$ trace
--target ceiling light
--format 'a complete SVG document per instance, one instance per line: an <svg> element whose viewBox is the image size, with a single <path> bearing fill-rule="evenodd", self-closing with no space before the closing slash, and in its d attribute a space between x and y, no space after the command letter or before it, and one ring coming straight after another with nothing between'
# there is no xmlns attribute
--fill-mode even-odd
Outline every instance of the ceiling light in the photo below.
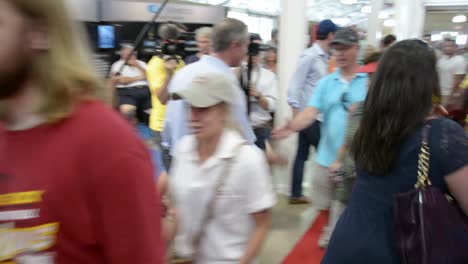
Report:
<svg viewBox="0 0 468 264"><path fill-rule="evenodd" d="M464 15L456 15L458 16L454 16L452 20L453 23L462 23L467 21L467 17Z"/></svg>
<svg viewBox="0 0 468 264"><path fill-rule="evenodd" d="M370 6L365 6L361 8L361 12L366 14L370 14L372 11L372 7Z"/></svg>
<svg viewBox="0 0 468 264"><path fill-rule="evenodd" d="M382 32L378 31L376 34L376 37L377 39L381 39L383 35L382 36Z"/></svg>
<svg viewBox="0 0 468 264"><path fill-rule="evenodd" d="M443 38L442 34L433 34L435 35L431 35L431 41L439 41L443 39Z"/></svg>
<svg viewBox="0 0 468 264"><path fill-rule="evenodd" d="M342 26L346 26L351 23L351 20L349 18L343 17L345 18L332 18L331 20L336 24Z"/></svg>
<svg viewBox="0 0 468 264"><path fill-rule="evenodd" d="M316 13L317 20L321 21L325 19L326 17L327 16L323 13L318 13L317 15Z"/></svg>
<svg viewBox="0 0 468 264"><path fill-rule="evenodd" d="M221 0L209 0L208 3L208 4L213 5L223 5L228 3L229 2L231 1Z"/></svg>
<svg viewBox="0 0 468 264"><path fill-rule="evenodd" d="M388 19L384 21L383 25L386 27L394 27L396 25L396 21L393 19Z"/></svg>
<svg viewBox="0 0 468 264"><path fill-rule="evenodd" d="M468 39L468 35L458 35L456 38L456 44L459 45L464 45L466 44Z"/></svg>
<svg viewBox="0 0 468 264"><path fill-rule="evenodd" d="M440 34L444 36L444 37L453 38L458 36L460 34L457 32L452 31L450 32L441 32Z"/></svg>
<svg viewBox="0 0 468 264"><path fill-rule="evenodd" d="M382 11L383 12L380 12L378 17L380 18L378 19L388 19L389 17L389 13L384 11Z"/></svg>
<svg viewBox="0 0 468 264"><path fill-rule="evenodd" d="M351 5L358 3L358 0L341 0L341 2L342 4Z"/></svg>

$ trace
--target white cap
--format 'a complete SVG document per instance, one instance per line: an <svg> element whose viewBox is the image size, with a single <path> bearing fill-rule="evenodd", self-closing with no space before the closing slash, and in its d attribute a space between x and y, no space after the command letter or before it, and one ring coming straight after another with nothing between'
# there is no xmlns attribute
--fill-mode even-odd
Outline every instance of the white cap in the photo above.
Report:
<svg viewBox="0 0 468 264"><path fill-rule="evenodd" d="M202 74L194 78L188 88L175 93L175 95L185 100L194 107L201 108L210 107L222 103L232 104L235 96L233 89L235 89L233 82L229 77L224 74L211 72L213 73L208 73Z"/></svg>

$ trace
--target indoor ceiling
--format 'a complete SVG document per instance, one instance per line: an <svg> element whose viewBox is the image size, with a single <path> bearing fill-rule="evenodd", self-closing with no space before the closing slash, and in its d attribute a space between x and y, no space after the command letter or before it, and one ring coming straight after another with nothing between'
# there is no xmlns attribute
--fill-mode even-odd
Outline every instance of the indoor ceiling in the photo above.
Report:
<svg viewBox="0 0 468 264"><path fill-rule="evenodd" d="M446 11L442 12L427 12L425 22L425 32L429 33L438 32L448 32L452 31L468 33L468 22L460 23L453 23L452 20L454 16L460 15L464 15L468 18L468 11Z"/></svg>
<svg viewBox="0 0 468 264"><path fill-rule="evenodd" d="M367 28L370 9L371 0L308 0L308 6L307 15L310 21L316 22L325 19L331 19L341 26L356 25L362 28ZM220 5L226 6L232 9L239 9L254 13L275 16L279 15L281 4L281 0L185 0L187 1L205 4ZM427 12L425 32L440 31L454 31L461 26L466 28L466 23L463 25L452 23L451 19L461 11L454 12L447 11L443 12ZM454 10L452 7L457 7L455 10L459 10L460 3L466 3L467 0L426 0L426 4L431 7L428 8L443 6L445 10ZM394 0L384 0L384 7L379 15L381 23L388 18L392 18L394 14L393 10ZM468 11L466 10L460 13L467 15Z"/></svg>
<svg viewBox="0 0 468 264"><path fill-rule="evenodd" d="M343 26L356 24L360 25L367 22L368 14L371 10L370 6L371 0L308 0L308 8L307 15L310 21L320 21L324 19L333 19L338 24ZM240 9L247 10L251 12L275 16L279 14L281 6L281 0L187 0L193 2L207 4L220 5L227 6L233 9ZM384 12L391 13L390 9L393 7L393 0L384 0Z"/></svg>

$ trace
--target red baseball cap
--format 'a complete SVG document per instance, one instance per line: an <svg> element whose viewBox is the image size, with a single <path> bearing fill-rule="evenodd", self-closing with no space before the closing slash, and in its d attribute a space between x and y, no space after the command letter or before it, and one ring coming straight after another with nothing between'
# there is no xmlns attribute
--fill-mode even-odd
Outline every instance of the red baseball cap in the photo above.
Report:
<svg viewBox="0 0 468 264"><path fill-rule="evenodd" d="M369 63L360 67L355 71L358 73L372 73L376 72L378 64L377 62L372 62L370 63Z"/></svg>

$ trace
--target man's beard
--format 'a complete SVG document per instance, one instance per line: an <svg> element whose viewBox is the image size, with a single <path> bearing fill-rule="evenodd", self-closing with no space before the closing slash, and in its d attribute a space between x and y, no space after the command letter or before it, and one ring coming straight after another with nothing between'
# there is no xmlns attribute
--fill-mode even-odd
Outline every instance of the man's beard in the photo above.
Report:
<svg viewBox="0 0 468 264"><path fill-rule="evenodd" d="M20 93L26 81L30 75L31 71L31 64L24 58L17 58L21 61L17 61L16 65L13 66L13 68L5 71L0 71L0 100L4 100L9 99L15 96Z"/></svg>

